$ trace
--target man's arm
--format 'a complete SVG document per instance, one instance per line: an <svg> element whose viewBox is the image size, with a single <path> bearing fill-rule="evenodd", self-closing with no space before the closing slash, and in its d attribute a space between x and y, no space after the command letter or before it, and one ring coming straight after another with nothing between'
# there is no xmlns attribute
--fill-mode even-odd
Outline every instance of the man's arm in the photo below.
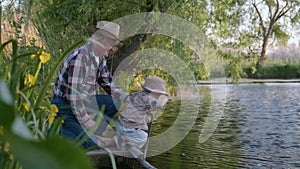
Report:
<svg viewBox="0 0 300 169"><path fill-rule="evenodd" d="M98 83L106 92L107 93L118 99L123 100L129 95L121 89L112 82L112 78L111 74L108 69L105 58L103 58L104 60L100 66L102 69L101 68L100 73L98 79Z"/></svg>
<svg viewBox="0 0 300 169"><path fill-rule="evenodd" d="M68 77L68 85L71 87L70 92L68 98L73 109L73 112L76 117L80 123L89 128L93 126L94 122L89 118L84 102L84 97L82 91L84 91L83 87L84 87L82 83L85 76L85 70L84 57L79 54L75 57L70 62Z"/></svg>

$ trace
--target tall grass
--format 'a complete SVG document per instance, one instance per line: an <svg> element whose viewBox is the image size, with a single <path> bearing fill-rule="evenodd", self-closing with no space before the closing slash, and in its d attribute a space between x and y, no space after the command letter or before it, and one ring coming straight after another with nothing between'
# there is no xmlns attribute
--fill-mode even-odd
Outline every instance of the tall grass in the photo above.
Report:
<svg viewBox="0 0 300 169"><path fill-rule="evenodd" d="M76 43L55 62L52 67L48 64L51 57L47 52L37 48L37 50L26 53L20 53L18 44L16 40L9 40L0 46L0 53L10 44L12 47L12 52L8 55L3 55L0 59L0 124L0 168L14 169L29 168L27 169L40 168L48 169L53 168L82 168L86 169L93 168L90 161L78 144L66 140L59 137L55 131L48 136L44 135L43 131L45 122L54 117L56 112L54 107L50 105L50 94L49 89L51 80L57 71L58 67L70 51L75 47L84 42L82 40ZM44 71L45 67L50 67L46 77L39 76ZM53 123L57 131L62 121L62 120L58 120ZM115 162L112 158L113 165L115 168Z"/></svg>

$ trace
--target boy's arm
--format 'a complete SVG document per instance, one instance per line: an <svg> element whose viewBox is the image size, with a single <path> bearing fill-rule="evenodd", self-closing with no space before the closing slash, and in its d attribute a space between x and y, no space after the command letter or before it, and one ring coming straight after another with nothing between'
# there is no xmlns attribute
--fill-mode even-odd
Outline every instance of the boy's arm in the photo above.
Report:
<svg viewBox="0 0 300 169"><path fill-rule="evenodd" d="M154 120L158 118L163 112L164 111L160 111L158 110L162 110L167 102L171 100L172 100L170 96L167 96L161 99L152 101L151 105L152 105L151 107L153 115L154 115L153 118Z"/></svg>
<svg viewBox="0 0 300 169"><path fill-rule="evenodd" d="M161 99L158 99L156 102L156 106L155 107L159 109L162 109L169 100L173 100L172 99L170 96L166 96Z"/></svg>

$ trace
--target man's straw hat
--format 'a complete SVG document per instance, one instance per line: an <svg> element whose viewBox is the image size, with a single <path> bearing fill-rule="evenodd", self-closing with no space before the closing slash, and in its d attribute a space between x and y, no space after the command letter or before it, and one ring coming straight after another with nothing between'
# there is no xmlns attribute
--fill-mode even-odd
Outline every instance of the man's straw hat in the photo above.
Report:
<svg viewBox="0 0 300 169"><path fill-rule="evenodd" d="M98 29L96 33L103 35L106 37L117 40L119 40L119 33L120 27L117 23L105 21L101 21L97 22L96 28L98 28Z"/></svg>
<svg viewBox="0 0 300 169"><path fill-rule="evenodd" d="M145 81L145 83L141 85L144 90L156 93L158 93L166 95L170 96L168 95L171 95L167 92L166 91L166 82L162 79L158 77L154 76L149 76Z"/></svg>

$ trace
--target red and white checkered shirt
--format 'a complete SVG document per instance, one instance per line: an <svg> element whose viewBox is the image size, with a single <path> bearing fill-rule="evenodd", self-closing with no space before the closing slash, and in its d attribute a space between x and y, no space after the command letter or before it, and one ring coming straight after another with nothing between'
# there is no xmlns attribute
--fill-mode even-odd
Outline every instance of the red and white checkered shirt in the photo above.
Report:
<svg viewBox="0 0 300 169"><path fill-rule="evenodd" d="M80 122L84 122L89 119L84 102L84 100L90 98L88 97L97 94L98 89L98 85L102 87L108 94L119 88L112 83L112 78L111 74L108 69L105 56L97 57L100 59L96 62L96 57L93 52L92 48L91 43L88 43L83 46L74 50L64 61L60 68L55 84L54 89L54 94L66 100L72 107L73 112L79 121Z"/></svg>

